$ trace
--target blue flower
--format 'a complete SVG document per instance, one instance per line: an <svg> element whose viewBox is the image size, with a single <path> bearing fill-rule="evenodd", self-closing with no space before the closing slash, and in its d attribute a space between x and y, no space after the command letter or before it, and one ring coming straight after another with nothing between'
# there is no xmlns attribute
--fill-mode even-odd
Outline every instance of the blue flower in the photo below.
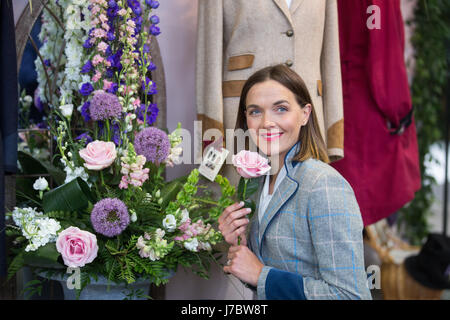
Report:
<svg viewBox="0 0 450 320"><path fill-rule="evenodd" d="M91 38L89 36L84 43L83 46L83 47L87 49L92 48L93 44L90 42Z"/></svg>
<svg viewBox="0 0 450 320"><path fill-rule="evenodd" d="M156 15L154 15L150 17L150 22L153 24L158 24L160 21L159 17Z"/></svg>
<svg viewBox="0 0 450 320"><path fill-rule="evenodd" d="M88 72L92 71L93 66L91 61L89 59L82 68L81 71L81 73L90 73Z"/></svg>
<svg viewBox="0 0 450 320"><path fill-rule="evenodd" d="M90 107L90 101L86 101L83 105L81 109L81 113L85 121L87 122L91 120L89 109Z"/></svg>
<svg viewBox="0 0 450 320"><path fill-rule="evenodd" d="M149 5L152 9L156 9L158 8L160 3L158 1L152 0L146 0L147 5Z"/></svg>
<svg viewBox="0 0 450 320"><path fill-rule="evenodd" d="M155 122L158 115L159 110L157 106L157 104L150 104L148 107L147 112L147 116L146 120L148 125L152 125ZM144 121L144 118L146 106L145 104L141 104L136 110L137 112L137 116L139 120Z"/></svg>
<svg viewBox="0 0 450 320"><path fill-rule="evenodd" d="M79 91L83 96L89 96L94 90L94 89L91 83L87 82L88 83L84 83Z"/></svg>
<svg viewBox="0 0 450 320"><path fill-rule="evenodd" d="M107 34L107 39L108 41L112 41L115 40L116 37L115 36L114 32L110 31L108 31Z"/></svg>
<svg viewBox="0 0 450 320"><path fill-rule="evenodd" d="M109 8L115 9L116 7L117 9L117 5L116 1L112 0L109 0L108 3Z"/></svg>
<svg viewBox="0 0 450 320"><path fill-rule="evenodd" d="M118 84L116 83L112 83L110 87L107 91L109 93L115 94L117 92L118 88Z"/></svg>
<svg viewBox="0 0 450 320"><path fill-rule="evenodd" d="M149 71L153 71L157 69L156 65L152 62L150 62L150 64L147 69Z"/></svg>
<svg viewBox="0 0 450 320"><path fill-rule="evenodd" d="M84 133L75 138L75 140L83 140L84 138L85 142L85 146L86 145L93 141L92 136L91 138L87 132Z"/></svg>
<svg viewBox="0 0 450 320"><path fill-rule="evenodd" d="M153 24L150 28L150 33L155 36L159 35L161 32L160 33L160 28L154 25Z"/></svg>
<svg viewBox="0 0 450 320"><path fill-rule="evenodd" d="M147 94L150 95L156 94L158 92L156 87L156 83L154 81L149 88L149 82L151 81L147 76L146 79L145 84L143 80L142 83L142 89L144 92L147 86L148 90Z"/></svg>

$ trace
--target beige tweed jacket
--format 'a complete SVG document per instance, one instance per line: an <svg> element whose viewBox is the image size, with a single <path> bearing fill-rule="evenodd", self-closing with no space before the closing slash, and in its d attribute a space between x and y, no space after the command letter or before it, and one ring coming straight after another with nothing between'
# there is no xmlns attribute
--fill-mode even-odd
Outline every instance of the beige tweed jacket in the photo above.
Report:
<svg viewBox="0 0 450 320"><path fill-rule="evenodd" d="M337 6L336 0L293 0L289 9L285 0L199 0L196 75L197 114L202 123L203 132L211 128L216 128L223 133L225 129L234 129L238 108L239 98L244 82L252 73L266 66L283 63L291 67L304 79L310 92L320 125L322 135L326 142L329 155L332 161L343 157L343 105L339 48Z"/></svg>

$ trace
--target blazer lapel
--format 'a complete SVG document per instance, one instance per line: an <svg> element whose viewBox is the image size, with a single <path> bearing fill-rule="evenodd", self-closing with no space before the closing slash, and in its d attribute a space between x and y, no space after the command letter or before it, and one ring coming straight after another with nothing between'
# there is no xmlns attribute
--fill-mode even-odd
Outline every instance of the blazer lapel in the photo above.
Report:
<svg viewBox="0 0 450 320"><path fill-rule="evenodd" d="M296 190L298 186L298 184L290 178L288 173L284 180L278 187L269 203L265 213L261 220L261 224L259 226L259 239L258 241L259 247L261 250L261 241L268 226L279 210L286 202Z"/></svg>
<svg viewBox="0 0 450 320"><path fill-rule="evenodd" d="M273 0L283 13L289 21L292 26L292 23L291 14L287 4L285 0ZM292 3L291 6L292 8L292 5L295 3ZM297 0L293 0L295 1Z"/></svg>
<svg viewBox="0 0 450 320"><path fill-rule="evenodd" d="M300 6L303 2L305 0L293 0L289 9L292 16L295 12ZM284 0L282 1L286 2Z"/></svg>

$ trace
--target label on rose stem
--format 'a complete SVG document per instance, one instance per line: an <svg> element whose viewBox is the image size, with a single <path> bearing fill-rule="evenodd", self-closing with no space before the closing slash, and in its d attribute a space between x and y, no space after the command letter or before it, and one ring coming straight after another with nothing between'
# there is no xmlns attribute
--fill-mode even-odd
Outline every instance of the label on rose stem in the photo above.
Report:
<svg viewBox="0 0 450 320"><path fill-rule="evenodd" d="M205 148L204 156L199 168L199 172L204 176L211 181L214 181L219 171L226 159L229 152L227 149L221 147L222 139L218 139Z"/></svg>

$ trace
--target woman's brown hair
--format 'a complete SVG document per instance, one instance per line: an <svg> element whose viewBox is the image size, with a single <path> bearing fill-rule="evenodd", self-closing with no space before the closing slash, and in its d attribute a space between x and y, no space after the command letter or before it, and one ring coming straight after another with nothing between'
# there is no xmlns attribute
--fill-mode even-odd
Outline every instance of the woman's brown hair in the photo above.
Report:
<svg viewBox="0 0 450 320"><path fill-rule="evenodd" d="M310 158L317 159L328 163L329 161L324 141L321 135L319 126L313 103L307 88L302 78L294 71L284 64L277 65L266 67L256 72L248 78L243 87L240 98L237 120L235 129L239 129L248 130L246 120L246 100L249 90L256 84L264 82L268 80L272 80L276 81L291 91L294 95L298 104L303 108L309 103L311 106L311 113L307 124L302 127L300 131L298 141L301 141L300 146L300 151L293 158L293 160L300 161L304 161Z"/></svg>

